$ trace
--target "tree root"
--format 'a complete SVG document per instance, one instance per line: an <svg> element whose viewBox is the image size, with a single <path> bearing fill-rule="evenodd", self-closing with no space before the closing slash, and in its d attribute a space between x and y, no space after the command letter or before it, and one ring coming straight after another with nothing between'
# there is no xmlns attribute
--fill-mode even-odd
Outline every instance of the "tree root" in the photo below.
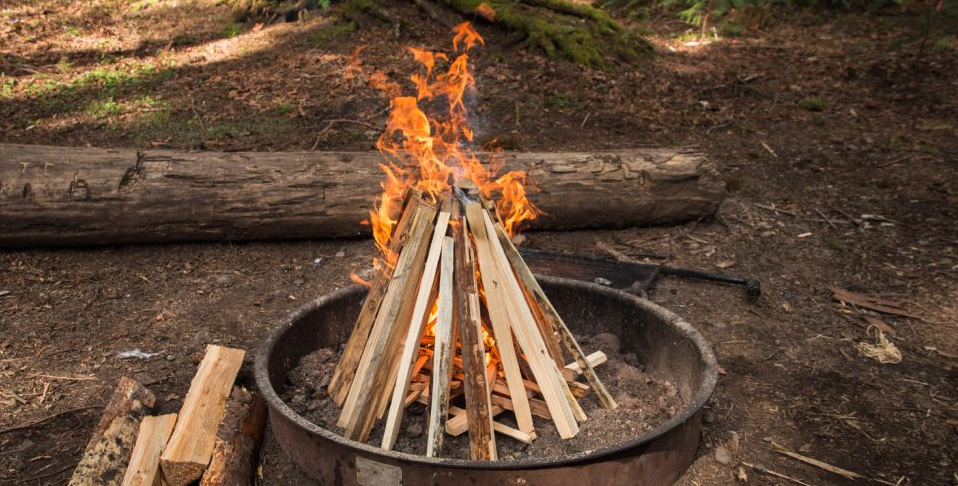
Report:
<svg viewBox="0 0 958 486"><path fill-rule="evenodd" d="M423 11L429 18L438 23L451 30L455 27L455 23L450 20L441 14L439 10L428 0L413 0L413 3Z"/></svg>

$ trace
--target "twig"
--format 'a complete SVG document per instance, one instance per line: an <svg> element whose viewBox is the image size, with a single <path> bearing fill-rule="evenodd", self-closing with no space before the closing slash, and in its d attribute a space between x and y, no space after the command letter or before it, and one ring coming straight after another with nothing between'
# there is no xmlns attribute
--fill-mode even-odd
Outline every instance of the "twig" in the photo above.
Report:
<svg viewBox="0 0 958 486"><path fill-rule="evenodd" d="M318 145L322 139L322 135L332 128L335 124L340 123L348 123L355 124L363 126L372 130L376 130L376 127L364 122L356 120L344 119L332 119L330 120L323 120L328 124L317 135L317 139L311 147L310 150L315 150Z"/></svg>
<svg viewBox="0 0 958 486"><path fill-rule="evenodd" d="M755 203L754 206L758 207L758 208L778 213L786 214L794 217L798 217L797 213L790 211L777 208L773 206L766 205Z"/></svg>
<svg viewBox="0 0 958 486"><path fill-rule="evenodd" d="M42 378L62 380L77 381L98 380L98 378L94 376L80 377L61 376L41 374L31 374L26 377L35 378Z"/></svg>
<svg viewBox="0 0 958 486"><path fill-rule="evenodd" d="M886 168L900 163L908 160L912 158L911 154L908 156L904 157L882 164L878 165L877 168Z"/></svg>
<svg viewBox="0 0 958 486"><path fill-rule="evenodd" d="M77 467L78 462L67 465L60 469L41 475L35 476L21 480L23 484L33 481L46 478L51 476L65 472L69 470Z"/></svg>
<svg viewBox="0 0 958 486"><path fill-rule="evenodd" d="M854 472L843 469L815 459L792 452L783 446L774 442L771 442L772 449L778 453L816 467L842 476L849 480L860 479L866 479L865 477Z"/></svg>
<svg viewBox="0 0 958 486"><path fill-rule="evenodd" d="M82 411L95 408L103 408L103 405L90 405L92 406L87 406L70 409L55 413L43 418L26 424L15 426L0 430L0 435L2 435L11 432L28 428L35 426L65 414Z"/></svg>
<svg viewBox="0 0 958 486"><path fill-rule="evenodd" d="M846 212L836 207L829 207L833 210L839 213L846 218L856 226L860 226L861 224L862 223L858 220L854 218Z"/></svg>
<svg viewBox="0 0 958 486"><path fill-rule="evenodd" d="M774 150L769 147L764 141L759 142L773 157L777 159L778 157Z"/></svg>
<svg viewBox="0 0 958 486"><path fill-rule="evenodd" d="M734 120L729 120L727 121L711 127L707 129L706 134L709 135L714 131L717 130L731 126L734 124Z"/></svg>
<svg viewBox="0 0 958 486"><path fill-rule="evenodd" d="M585 125L591 115L591 112L589 112L584 118L581 124L580 123L580 128L584 128Z"/></svg>
<svg viewBox="0 0 958 486"><path fill-rule="evenodd" d="M744 461L740 463L759 472L765 474L776 477L782 479L788 480L800 485L805 486L811 486L809 484L781 473L765 468L764 466L756 465Z"/></svg>
<svg viewBox="0 0 958 486"><path fill-rule="evenodd" d="M822 217L828 224L833 230L838 231L838 229L836 225L821 211L815 207L814 211Z"/></svg>

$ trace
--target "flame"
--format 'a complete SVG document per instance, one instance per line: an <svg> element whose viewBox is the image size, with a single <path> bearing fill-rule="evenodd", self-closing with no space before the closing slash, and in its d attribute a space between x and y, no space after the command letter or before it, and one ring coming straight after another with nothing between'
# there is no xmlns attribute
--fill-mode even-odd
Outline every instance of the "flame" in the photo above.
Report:
<svg viewBox="0 0 958 486"><path fill-rule="evenodd" d="M389 249L390 237L396 224L406 190L411 187L422 191L424 196L436 201L459 180L470 180L486 198L499 199L499 214L510 236L514 235L522 222L535 218L540 212L527 198L525 172L515 171L496 177L504 163L494 160L486 165L478 158L473 141L474 134L469 124L466 96L475 91L475 80L469 68L469 50L485 42L469 21L454 27L453 48L454 58L443 53L410 48L410 52L423 71L409 77L416 90L415 96L402 96L398 86L381 73L370 74L370 85L381 89L390 99L390 113L386 128L377 142L377 147L387 161L381 165L386 177L382 184L383 192L375 203L369 219L377 247L383 252L385 263L392 268L397 257ZM428 116L420 104L444 104L438 116ZM437 66L447 65L446 70L437 74Z"/></svg>
<svg viewBox="0 0 958 486"><path fill-rule="evenodd" d="M350 271L350 279L354 282L362 285L368 288L372 288L372 283L364 279L357 274L353 271Z"/></svg>

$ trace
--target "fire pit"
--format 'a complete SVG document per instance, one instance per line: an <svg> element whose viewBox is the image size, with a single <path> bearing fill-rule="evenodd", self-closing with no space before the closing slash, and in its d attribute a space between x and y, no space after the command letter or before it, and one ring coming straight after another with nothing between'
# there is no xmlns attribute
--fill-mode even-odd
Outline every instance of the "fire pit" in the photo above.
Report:
<svg viewBox="0 0 958 486"><path fill-rule="evenodd" d="M623 352L634 352L652 377L672 382L689 405L669 421L634 439L599 449L557 457L488 462L431 458L387 451L341 437L304 419L279 398L287 383L287 375L302 357L322 347L337 347L346 341L361 307L367 289L355 285L320 298L291 315L267 336L258 350L255 365L256 382L268 404L273 434L295 464L322 484L397 485L485 484L628 484L662 485L674 482L691 463L698 445L702 406L713 392L717 377L717 365L710 347L698 332L678 316L654 304L631 295L589 283L539 276L540 284L572 330L578 334L614 333L621 338Z"/></svg>

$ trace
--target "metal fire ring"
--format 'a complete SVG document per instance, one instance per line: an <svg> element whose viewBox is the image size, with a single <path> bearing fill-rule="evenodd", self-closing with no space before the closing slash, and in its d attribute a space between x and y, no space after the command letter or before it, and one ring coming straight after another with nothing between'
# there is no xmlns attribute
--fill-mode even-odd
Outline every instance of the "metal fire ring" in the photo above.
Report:
<svg viewBox="0 0 958 486"><path fill-rule="evenodd" d="M623 352L635 352L650 375L673 382L689 405L669 421L631 440L589 451L554 457L540 457L507 461L485 462L427 457L391 451L347 439L318 426L296 413L278 396L277 387L285 387L288 372L302 357L320 348L344 343L350 332L366 292L363 286L353 285L318 298L288 316L264 338L256 352L255 375L257 385L268 405L272 431L279 444L301 470L322 484L379 486L410 485L570 484L622 484L660 486L674 482L694 460L700 437L701 409L712 394L717 380L717 362L709 344L689 323L668 310L630 294L590 283L537 275L540 284L572 330L581 334L614 333L620 337Z"/></svg>

